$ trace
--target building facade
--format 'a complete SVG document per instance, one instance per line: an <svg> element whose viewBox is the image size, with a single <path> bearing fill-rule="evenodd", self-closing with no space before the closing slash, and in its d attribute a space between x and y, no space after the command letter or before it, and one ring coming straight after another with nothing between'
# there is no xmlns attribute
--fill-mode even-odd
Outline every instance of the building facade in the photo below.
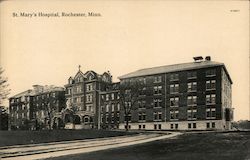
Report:
<svg viewBox="0 0 250 160"><path fill-rule="evenodd" d="M51 86L47 86L33 85L34 88L23 92L14 96L9 98L9 107L10 119L9 121L10 129L14 130L17 129L21 129L25 130L30 129L30 130L50 128L52 124L53 116L56 112L60 112L62 108L65 108L65 93L64 88L60 87Z"/></svg>
<svg viewBox="0 0 250 160"><path fill-rule="evenodd" d="M59 128L58 123L55 118L55 114L56 115L60 114L61 110L65 108L66 107L65 102L65 91L63 87L49 86L43 86L35 85L34 88L34 93L32 97L33 109L32 115L35 128L38 129L44 129ZM63 121L62 117L61 120Z"/></svg>
<svg viewBox="0 0 250 160"><path fill-rule="evenodd" d="M106 88L112 84L112 77L109 72L105 72L102 74L98 74L93 71L88 71L85 73L82 72L79 66L79 69L75 76L68 79L68 84L65 85L66 90L65 97L68 104L67 110L65 114L66 117L71 117L68 115L74 115L73 120L74 121L70 121L70 118L65 118L68 119L65 127L69 129L95 128L97 128L98 124L98 117L100 102L100 93L106 90Z"/></svg>
<svg viewBox="0 0 250 160"><path fill-rule="evenodd" d="M119 128L120 112L120 107L119 88L119 83L113 83L110 85L111 86L106 88L106 91L101 92L101 100L100 121L100 128L105 129L117 129Z"/></svg>
<svg viewBox="0 0 250 160"><path fill-rule="evenodd" d="M231 128L231 124L233 112L232 103L232 88L231 90L232 81L224 64L216 62L210 60L210 57L206 57L204 61L198 58L195 62L172 65L151 68L139 70L119 77L121 84L127 81L138 81L143 82L143 87L142 91L138 97L138 102L131 112L130 117L130 122L128 128L134 129L163 130L225 130ZM124 113L122 109L121 112L119 128L122 129L126 128Z"/></svg>

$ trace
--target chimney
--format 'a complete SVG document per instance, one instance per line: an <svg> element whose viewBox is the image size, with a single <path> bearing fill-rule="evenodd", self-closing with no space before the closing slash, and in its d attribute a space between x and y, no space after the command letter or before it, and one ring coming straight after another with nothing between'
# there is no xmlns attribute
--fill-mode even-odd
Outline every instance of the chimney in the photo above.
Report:
<svg viewBox="0 0 250 160"><path fill-rule="evenodd" d="M197 62L201 62L203 59L203 57L201 56L200 56L193 57L194 61Z"/></svg>
<svg viewBox="0 0 250 160"><path fill-rule="evenodd" d="M207 61L211 61L211 57L210 56L206 56L205 59Z"/></svg>
<svg viewBox="0 0 250 160"><path fill-rule="evenodd" d="M33 85L34 92L37 93L43 92L44 87L40 85Z"/></svg>

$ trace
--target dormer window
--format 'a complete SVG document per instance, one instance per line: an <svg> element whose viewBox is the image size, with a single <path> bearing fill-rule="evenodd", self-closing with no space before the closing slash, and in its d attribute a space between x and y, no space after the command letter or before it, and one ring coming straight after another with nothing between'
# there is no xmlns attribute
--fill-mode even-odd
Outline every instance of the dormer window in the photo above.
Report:
<svg viewBox="0 0 250 160"><path fill-rule="evenodd" d="M68 81L69 84L73 84L73 81L71 77L70 77Z"/></svg>
<svg viewBox="0 0 250 160"><path fill-rule="evenodd" d="M80 77L80 82L83 82L83 77Z"/></svg>
<svg viewBox="0 0 250 160"><path fill-rule="evenodd" d="M93 79L93 76L91 74L88 79L91 80Z"/></svg>

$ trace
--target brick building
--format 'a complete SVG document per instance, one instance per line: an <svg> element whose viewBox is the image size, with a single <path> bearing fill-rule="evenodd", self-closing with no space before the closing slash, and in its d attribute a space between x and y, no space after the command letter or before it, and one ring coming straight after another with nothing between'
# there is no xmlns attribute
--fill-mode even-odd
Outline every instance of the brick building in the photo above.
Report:
<svg viewBox="0 0 250 160"><path fill-rule="evenodd" d="M106 91L101 92L101 107L100 120L101 128L106 129L115 129L119 128L120 111L119 92L119 83L113 83L108 87L107 86Z"/></svg>
<svg viewBox="0 0 250 160"><path fill-rule="evenodd" d="M33 118L33 114L32 114L34 110L32 100L33 91L32 90L28 90L23 92L9 98L9 111L10 117L9 122L9 126L11 130L16 129L29 129L30 127L30 122Z"/></svg>
<svg viewBox="0 0 250 160"><path fill-rule="evenodd" d="M63 87L50 86L46 86L34 85L34 93L32 97L33 109L32 116L35 121L35 127L40 129L45 128L49 129L50 128L57 128L55 122L56 124L54 117L56 114L60 114L61 110L65 108L66 107L65 102L65 91Z"/></svg>
<svg viewBox="0 0 250 160"><path fill-rule="evenodd" d="M231 124L233 112L231 90L232 81L228 72L224 64L212 61L207 56L205 60L201 57L194 57L195 61L194 62L143 69L119 77L122 83L128 81L138 81L143 82L143 92L139 95L137 104L133 109L130 115L131 119L128 127L132 129L166 130L206 130L215 129L222 130L231 128ZM119 128L124 129L125 127L123 110L121 110Z"/></svg>
<svg viewBox="0 0 250 160"><path fill-rule="evenodd" d="M79 69L75 76L68 79L68 84L65 85L66 91L65 96L68 104L69 102L70 104L71 108L67 108L65 115L67 117L73 112L72 115L76 115L73 117L73 121L70 121L70 119L71 118L66 118L66 128L70 129L93 128L97 128L98 124L98 117L100 102L100 96L99 96L101 92L106 90L106 88L112 84L112 77L109 72L105 72L102 74L97 74L96 72L92 71L88 71L84 73L80 70L80 66L79 65Z"/></svg>
<svg viewBox="0 0 250 160"><path fill-rule="evenodd" d="M49 122L48 114L51 113L52 118L54 113L56 112L60 112L62 108L65 108L64 88L52 86L47 86L33 85L34 89L31 89L18 94L9 98L9 108L10 118L9 122L10 126L10 129L37 129L48 128L48 120Z"/></svg>

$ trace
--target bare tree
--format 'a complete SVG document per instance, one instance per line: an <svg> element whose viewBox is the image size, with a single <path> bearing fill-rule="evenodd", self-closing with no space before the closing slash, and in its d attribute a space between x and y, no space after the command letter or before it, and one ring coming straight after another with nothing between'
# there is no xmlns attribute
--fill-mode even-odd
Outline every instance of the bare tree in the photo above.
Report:
<svg viewBox="0 0 250 160"><path fill-rule="evenodd" d="M48 121L49 128L50 130L52 129L52 125L54 116L58 109L59 105L58 100L55 104L54 101L55 99L50 97L45 103L45 109L44 107L46 114L47 112L47 117L46 117Z"/></svg>
<svg viewBox="0 0 250 160"><path fill-rule="evenodd" d="M143 85L142 84L138 79L133 79L129 80L125 80L120 83L119 92L120 90L120 102L124 112L124 115L126 124L125 126L127 132L128 130L129 122L131 119L131 115L130 117L131 112L136 106L137 105L140 93L142 90Z"/></svg>
<svg viewBox="0 0 250 160"><path fill-rule="evenodd" d="M4 100L8 98L8 96L10 93L10 89L8 89L7 78L2 76L2 75L4 71L0 66L0 105L3 104Z"/></svg>

